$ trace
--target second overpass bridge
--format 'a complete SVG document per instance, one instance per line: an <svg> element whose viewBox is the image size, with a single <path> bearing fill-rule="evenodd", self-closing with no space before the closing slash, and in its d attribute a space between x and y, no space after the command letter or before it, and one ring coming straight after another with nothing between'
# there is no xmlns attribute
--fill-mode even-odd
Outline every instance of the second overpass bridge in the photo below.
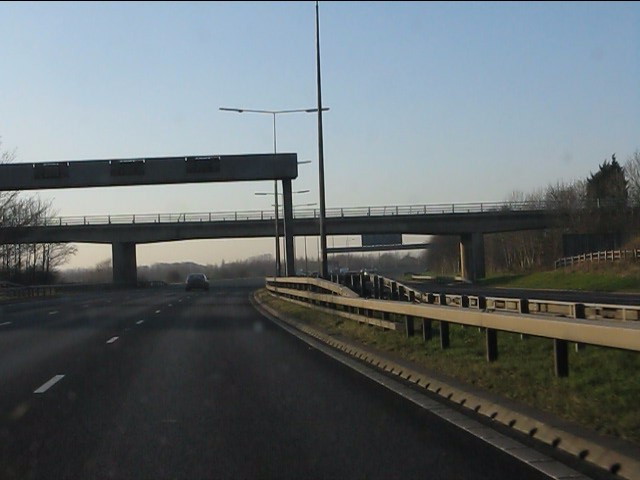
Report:
<svg viewBox="0 0 640 480"><path fill-rule="evenodd" d="M83 216L42 218L31 226L11 226L4 222L0 231L0 244L41 243L91 243L112 244L114 283L136 284L136 244L198 239L215 239L275 237L275 211L267 211L254 211ZM492 233L544 229L552 226L558 215L535 203L523 202L489 202L482 203L438 204L329 208L326 212L326 233L331 235L404 234L429 235L456 235L460 237L460 252L463 277L472 280L485 277L483 234ZM284 244L291 244L294 236L311 236L319 234L319 209L295 209L290 226L285 224L285 220L280 217L278 231L292 238ZM286 272L296 272L293 252L286 251Z"/></svg>

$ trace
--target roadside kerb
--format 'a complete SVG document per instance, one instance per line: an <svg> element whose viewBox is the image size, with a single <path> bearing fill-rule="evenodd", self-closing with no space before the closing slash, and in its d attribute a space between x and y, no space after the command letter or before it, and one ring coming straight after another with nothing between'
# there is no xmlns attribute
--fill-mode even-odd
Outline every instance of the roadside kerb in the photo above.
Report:
<svg viewBox="0 0 640 480"><path fill-rule="evenodd" d="M406 365L401 365L385 356L382 352L373 353L371 347L365 348L360 345L337 339L277 311L269 306L262 304L254 293L254 300L272 315L310 336L384 371L398 376L470 411L478 414L582 460L629 480L640 479L640 452L634 447L616 450L593 437L581 436L572 429L564 427L561 422L549 422L526 411L531 409L520 410L512 404L508 407L491 395L485 395L476 391L472 392L459 385L453 386L442 380L435 379L426 372ZM285 297L287 301L313 308L308 303ZM334 310L323 308L334 314L339 313ZM283 298L278 295L270 292L276 298Z"/></svg>

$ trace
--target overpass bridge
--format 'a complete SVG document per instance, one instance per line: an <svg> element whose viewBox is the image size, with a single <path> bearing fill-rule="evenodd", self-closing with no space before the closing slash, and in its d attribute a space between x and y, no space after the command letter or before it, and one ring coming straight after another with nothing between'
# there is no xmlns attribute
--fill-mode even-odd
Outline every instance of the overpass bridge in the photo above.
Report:
<svg viewBox="0 0 640 480"><path fill-rule="evenodd" d="M298 177L297 155L293 153L239 155L209 155L44 162L0 165L0 191L9 191L187 183L206 183L273 180L277 191L278 182L282 184L283 205L281 218L278 209L272 213L263 211L252 212L126 215L41 218L27 226L11 225L10 219L1 219L0 244L76 242L81 243L104 243L112 245L114 284L137 284L136 244L141 243L165 242L192 239L248 238L284 236L287 275L295 273L294 236L319 234L322 222L324 235L393 234L460 235L461 276L473 280L485 276L483 234L490 233L548 228L554 222L553 215L536 204L520 203L479 203L343 208L327 209L321 217L319 210L293 210L292 195L292 180Z"/></svg>
<svg viewBox="0 0 640 480"><path fill-rule="evenodd" d="M273 238L275 233L275 211L256 211L78 216L42 218L33 226L7 226L3 221L0 231L0 244L37 243L58 243L67 242L112 244L114 283L136 284L136 245L141 244L196 239ZM463 277L472 280L483 278L485 274L483 234L542 229L551 227L557 215L543 208L537 203L521 202L484 202L479 203L437 204L332 208L326 210L325 230L328 235L405 234L432 235L458 235L460 239L460 254ZM284 232L286 246L292 247L294 236L313 236L319 234L319 209L293 209L289 222L279 216L280 232ZM285 257L288 274L295 272L293 251Z"/></svg>

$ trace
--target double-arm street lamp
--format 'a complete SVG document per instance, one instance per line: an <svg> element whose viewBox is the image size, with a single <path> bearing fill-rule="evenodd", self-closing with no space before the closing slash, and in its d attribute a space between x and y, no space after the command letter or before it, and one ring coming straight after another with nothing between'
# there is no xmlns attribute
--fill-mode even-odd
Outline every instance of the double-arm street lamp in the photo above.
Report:
<svg viewBox="0 0 640 480"><path fill-rule="evenodd" d="M314 113L318 112L318 108L283 110L269 110L253 109L237 108L219 107L219 110L224 111L240 113L250 113L267 114L272 115L273 121L273 150L275 155L277 152L276 116L281 114L302 113ZM281 276L281 263L280 256L279 233L279 226L278 187L277 180L274 180L275 215L275 243L276 265L276 276ZM329 110L329 107L320 109L323 111Z"/></svg>

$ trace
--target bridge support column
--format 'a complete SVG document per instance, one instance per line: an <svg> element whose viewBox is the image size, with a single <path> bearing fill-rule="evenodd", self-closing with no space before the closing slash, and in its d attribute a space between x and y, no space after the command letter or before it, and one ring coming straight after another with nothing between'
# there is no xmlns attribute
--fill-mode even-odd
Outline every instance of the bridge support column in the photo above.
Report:
<svg viewBox="0 0 640 480"><path fill-rule="evenodd" d="M286 265L286 276L296 276L295 263L294 241L293 228L293 218L292 195L292 187L290 179L282 179L283 189L284 222L285 247Z"/></svg>
<svg viewBox="0 0 640 480"><path fill-rule="evenodd" d="M132 287L137 285L137 273L136 250L136 244L131 242L118 242L112 244L113 281L114 285Z"/></svg>
<svg viewBox="0 0 640 480"><path fill-rule="evenodd" d="M483 233L474 233L461 235L460 246L460 254L461 276L466 280L474 281L485 277L484 242Z"/></svg>

